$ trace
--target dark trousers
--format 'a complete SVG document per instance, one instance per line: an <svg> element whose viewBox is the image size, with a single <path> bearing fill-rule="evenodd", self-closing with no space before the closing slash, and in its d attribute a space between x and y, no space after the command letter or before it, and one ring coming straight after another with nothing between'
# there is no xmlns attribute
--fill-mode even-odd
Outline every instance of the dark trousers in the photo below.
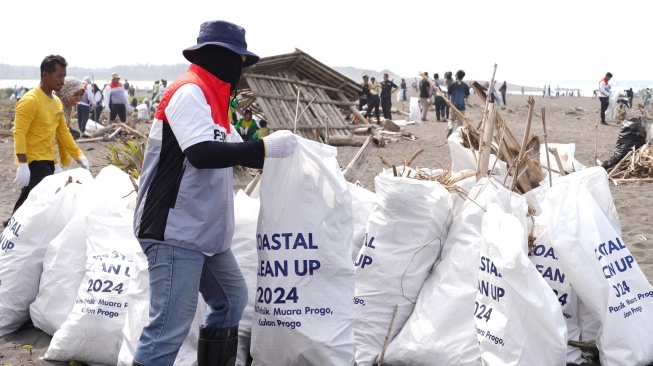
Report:
<svg viewBox="0 0 653 366"><path fill-rule="evenodd" d="M28 197L31 190L37 185L46 177L54 174L54 161L33 161L29 163L30 175L30 179L29 184L21 189L20 195L13 209L14 214L18 208L22 206L22 205Z"/></svg>
<svg viewBox="0 0 653 366"><path fill-rule="evenodd" d="M90 111L91 107L87 105L83 105L78 103L77 105L78 121L78 125L80 133L84 133L87 122L90 116Z"/></svg>
<svg viewBox="0 0 653 366"><path fill-rule="evenodd" d="M446 104L444 100L440 97L436 97L435 99L436 119L439 121L441 118L445 118L445 110Z"/></svg>
<svg viewBox="0 0 653 366"><path fill-rule="evenodd" d="M381 100L381 106L383 110L383 115L385 119L391 120L392 118L391 111L391 107L392 103L391 100L391 96L386 96L388 97L382 97Z"/></svg>
<svg viewBox="0 0 653 366"><path fill-rule="evenodd" d="M606 123L605 120L605 113L609 105L609 98L607 97L599 97L599 98L601 105L601 113L600 115L601 119L601 123Z"/></svg>
<svg viewBox="0 0 653 366"><path fill-rule="evenodd" d="M123 104L110 104L110 120L112 123L115 119L117 115L122 123L126 122L126 106Z"/></svg>
<svg viewBox="0 0 653 366"><path fill-rule="evenodd" d="M376 115L377 120L380 120L380 116L379 105L380 100L378 95L373 95L369 100L367 109L366 118L370 118L372 114L372 110L375 110L375 117Z"/></svg>
<svg viewBox="0 0 653 366"><path fill-rule="evenodd" d="M367 104L367 99L359 99L359 103L358 108L359 111L362 111L364 106Z"/></svg>
<svg viewBox="0 0 653 366"><path fill-rule="evenodd" d="M502 99L504 105L507 105L506 100L506 95L505 93L501 93Z"/></svg>
<svg viewBox="0 0 653 366"><path fill-rule="evenodd" d="M104 108L100 105L93 109L92 109L91 113L91 117L94 121L99 122L100 122L100 117L102 112Z"/></svg>

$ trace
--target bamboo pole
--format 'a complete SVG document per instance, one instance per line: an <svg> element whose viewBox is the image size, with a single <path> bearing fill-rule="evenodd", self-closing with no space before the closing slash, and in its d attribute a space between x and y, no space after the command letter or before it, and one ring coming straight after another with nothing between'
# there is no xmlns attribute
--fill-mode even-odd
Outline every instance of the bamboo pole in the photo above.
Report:
<svg viewBox="0 0 653 366"><path fill-rule="evenodd" d="M600 117L598 117L595 126L596 133L595 144L594 158L594 162L596 165L600 165L598 158L598 143L599 131L599 127Z"/></svg>
<svg viewBox="0 0 653 366"><path fill-rule="evenodd" d="M378 364L378 366L382 366L382 362L384 358L385 351L388 343L392 328L396 315L398 309L398 305L395 305L392 317L385 338L382 348ZM396 169L394 165L393 168L394 173L395 171L395 177L396 175Z"/></svg>
<svg viewBox="0 0 653 366"><path fill-rule="evenodd" d="M550 187L552 187L552 175L550 161L549 155L549 151L547 139L547 132L545 120L545 108L543 105L541 108L541 112L543 127L543 135L545 147L547 165L548 169L548 172Z"/></svg>
<svg viewBox="0 0 653 366"><path fill-rule="evenodd" d="M491 146L495 123L495 103L491 102L488 105L488 110L489 114L483 128L483 133L479 148L480 152L476 172L476 179L477 181L488 175L489 162L491 151Z"/></svg>
<svg viewBox="0 0 653 366"><path fill-rule="evenodd" d="M533 97L529 95L528 102L528 107L529 105L527 122L521 147L520 151L514 164L514 170L513 177L516 178L512 181L510 190L513 191L517 183L517 178L522 165L522 159L523 159L528 142L532 120L534 112L534 105L535 101Z"/></svg>
<svg viewBox="0 0 653 366"><path fill-rule="evenodd" d="M559 172L560 170L561 175L565 176L566 175L566 171L565 171L561 160L559 156L558 152L556 148L550 148L549 151L554 157L558 166Z"/></svg>
<svg viewBox="0 0 653 366"><path fill-rule="evenodd" d="M296 133L296 129L297 123L299 116L299 111L300 93L300 88L293 84L297 90L297 97L295 114L294 125L294 132L292 133Z"/></svg>
<svg viewBox="0 0 653 366"><path fill-rule="evenodd" d="M485 135L484 132L485 125L488 119L489 107L489 103L490 105L491 98L486 98L484 105L483 117L481 127L481 131L480 135L483 136ZM492 75L490 83L490 90L493 90L494 86L494 80L497 68L497 64L495 62ZM478 176L478 171L477 173L477 178Z"/></svg>
<svg viewBox="0 0 653 366"><path fill-rule="evenodd" d="M262 173L258 172L257 173L253 179L247 186L245 190L245 195L246 193L249 197L257 185L260 180L261 176L261 174Z"/></svg>

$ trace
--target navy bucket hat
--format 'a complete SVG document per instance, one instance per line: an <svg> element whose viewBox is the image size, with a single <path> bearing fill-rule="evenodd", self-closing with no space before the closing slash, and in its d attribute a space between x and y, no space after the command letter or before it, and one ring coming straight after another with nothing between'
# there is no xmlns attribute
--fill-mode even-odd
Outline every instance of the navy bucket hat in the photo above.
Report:
<svg viewBox="0 0 653 366"><path fill-rule="evenodd" d="M207 45L216 45L232 51L240 55L246 56L244 63L245 67L253 65L259 61L260 57L253 53L247 50L247 44L245 38L245 29L235 24L220 20L206 21L200 26L200 30L196 45L189 47L182 52L184 56L188 61L193 62L194 56L199 49Z"/></svg>

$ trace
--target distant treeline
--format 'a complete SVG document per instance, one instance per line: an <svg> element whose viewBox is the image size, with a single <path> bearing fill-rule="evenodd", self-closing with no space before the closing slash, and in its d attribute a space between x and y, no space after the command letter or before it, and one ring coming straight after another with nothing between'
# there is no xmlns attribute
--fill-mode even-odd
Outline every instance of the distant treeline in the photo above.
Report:
<svg viewBox="0 0 653 366"><path fill-rule="evenodd" d="M84 68L69 66L67 70L68 74L82 77L85 76L92 76L96 81L108 81L112 73L116 72L120 74L122 80L126 79L141 80L161 80L159 79L173 80L179 77L187 71L189 64L159 65L147 65L121 65L106 69L98 69ZM0 64L0 79L40 79L40 72L38 66L20 66L4 64Z"/></svg>

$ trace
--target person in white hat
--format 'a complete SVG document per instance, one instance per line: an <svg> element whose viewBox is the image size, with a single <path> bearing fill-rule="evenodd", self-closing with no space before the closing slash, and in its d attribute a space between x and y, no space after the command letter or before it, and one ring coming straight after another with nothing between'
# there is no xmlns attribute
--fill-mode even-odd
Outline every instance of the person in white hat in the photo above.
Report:
<svg viewBox="0 0 653 366"><path fill-rule="evenodd" d="M229 98L236 90L244 67L250 66L259 61L259 57L248 50L243 27L224 21L209 21L201 25L197 44L184 50L183 54L191 63L189 70L168 87L155 114L146 147L140 179L139 194L134 220L134 232L149 262L150 302L149 323L142 331L132 365L172 366L182 344L190 329L198 304L198 291L209 306L204 323L200 328L198 344L198 366L219 366L234 365L238 343L238 326L247 302L247 285L230 247L234 228L233 165L262 168L265 158L288 158L295 150L297 139L290 131L278 131L260 140L243 142L228 118Z"/></svg>
<svg viewBox="0 0 653 366"><path fill-rule="evenodd" d="M112 123L118 115L121 122L125 123L127 112L131 112L131 106L129 103L129 98L127 93L120 81L120 75L117 73L112 73L111 78L111 82L104 88L104 102L105 110L109 115L109 119Z"/></svg>

